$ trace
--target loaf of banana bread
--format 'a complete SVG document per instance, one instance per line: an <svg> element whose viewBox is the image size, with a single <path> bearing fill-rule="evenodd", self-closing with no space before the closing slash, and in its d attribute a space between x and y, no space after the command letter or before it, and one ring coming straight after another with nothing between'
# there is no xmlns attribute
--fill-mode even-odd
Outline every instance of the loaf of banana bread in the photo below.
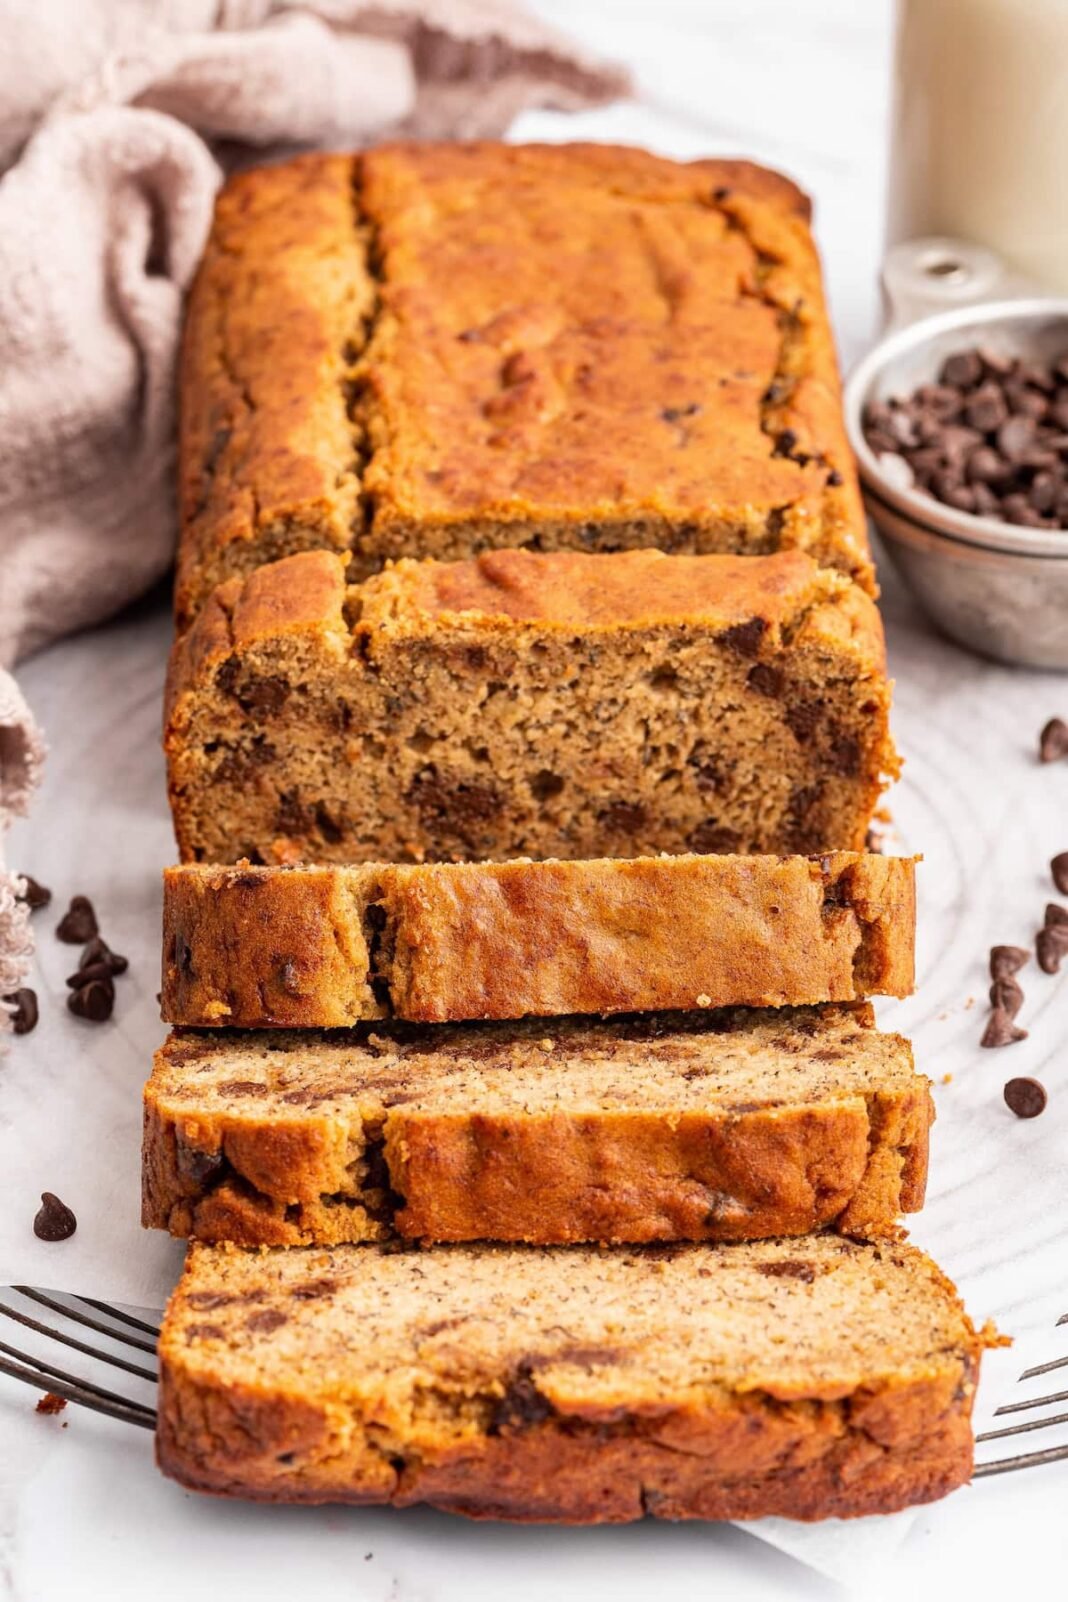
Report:
<svg viewBox="0 0 1068 1602"><path fill-rule="evenodd" d="M312 551L267 566L216 591L174 653L166 740L173 812L181 857L196 861L392 861L739 851L805 852L861 848L882 787L898 765L887 727L890 694L878 609L860 587L795 551L767 557L667 556L653 550L604 555L502 551L457 564L406 561L348 591L339 557Z"/></svg>
<svg viewBox="0 0 1068 1602"><path fill-rule="evenodd" d="M357 156L313 155L239 174L225 188L190 301L181 367L179 618L183 627L218 582L276 558L316 547L343 554L355 579L402 555L452 559L495 547L760 552L796 547L873 585L854 464L844 433L836 363L805 199L790 181L741 161L674 163L632 148L426 143L377 148Z"/></svg>
<svg viewBox="0 0 1068 1602"><path fill-rule="evenodd" d="M916 903L913 859L836 852L822 857L694 856L536 863L254 867L181 866L165 871L162 1015L169 1024L197 1027L343 1027L382 1016L429 1022L741 1006L799 1005L911 993Z"/></svg>
<svg viewBox="0 0 1068 1602"><path fill-rule="evenodd" d="M565 1019L474 1025L366 1025L350 1032L176 1032L159 1052L144 1096L143 1223L178 1235L247 1245L320 1245L404 1237L433 1241L487 1240L549 1244L579 1241L744 1240L835 1227L845 1233L893 1234L899 1215L922 1206L932 1106L927 1079L914 1072L908 1041L875 1031L870 1004L847 1007L634 1015L609 1022Z"/></svg>
<svg viewBox="0 0 1068 1602"><path fill-rule="evenodd" d="M158 1458L163 1471L191 1489L278 1502L424 1503L472 1517L588 1524L659 1518L747 1519L773 1514L808 1520L886 1512L939 1497L969 1479L973 1452L970 1418L981 1353L997 1337L974 1329L949 1281L922 1253L899 1243L863 1244L827 1234L785 1241L635 1248L445 1246L432 1251L361 1246L260 1251L194 1245L161 1331Z"/></svg>

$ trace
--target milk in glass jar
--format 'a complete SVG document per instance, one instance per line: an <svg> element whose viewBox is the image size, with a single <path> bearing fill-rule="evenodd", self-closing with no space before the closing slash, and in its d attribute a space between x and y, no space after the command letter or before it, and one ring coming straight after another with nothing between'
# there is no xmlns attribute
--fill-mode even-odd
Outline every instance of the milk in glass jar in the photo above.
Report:
<svg viewBox="0 0 1068 1602"><path fill-rule="evenodd" d="M888 244L927 235L945 235L988 246L1038 286L1068 293L1068 0L899 0L893 107Z"/></svg>

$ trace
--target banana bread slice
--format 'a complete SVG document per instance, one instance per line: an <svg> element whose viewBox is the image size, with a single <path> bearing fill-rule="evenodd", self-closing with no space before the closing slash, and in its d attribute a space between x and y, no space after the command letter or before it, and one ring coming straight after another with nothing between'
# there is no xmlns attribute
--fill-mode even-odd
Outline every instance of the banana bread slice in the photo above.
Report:
<svg viewBox="0 0 1068 1602"><path fill-rule="evenodd" d="M184 626L217 583L276 558L314 547L342 553L357 579L399 556L462 557L492 547L764 552L795 546L873 586L854 461L844 433L836 361L805 198L789 180L741 161L674 163L639 150L592 145L421 144L379 147L358 156L316 155L239 174L220 194L211 238L190 299L181 365L179 618Z"/></svg>
<svg viewBox="0 0 1068 1602"><path fill-rule="evenodd" d="M809 1520L887 1512L940 1497L970 1478L973 1450L970 1418L981 1353L997 1337L974 1329L950 1281L919 1251L898 1243L863 1244L828 1234L760 1243L632 1248L451 1246L429 1251L362 1246L259 1251L194 1245L162 1326L157 1452L162 1471L194 1490L281 1502L424 1503L471 1517L573 1523L624 1522L642 1517L744 1519L774 1514Z"/></svg>
<svg viewBox="0 0 1068 1602"><path fill-rule="evenodd" d="M932 1107L927 1079L914 1072L908 1041L875 1031L869 1004L851 1007L638 1015L607 1022L578 1019L428 1027L387 1024L336 1033L175 1033L160 1050L145 1092L142 1222L182 1236L247 1245L323 1245L403 1237L432 1241L486 1240L556 1244L580 1241L745 1240L833 1227L847 1233L894 1235L899 1214L922 1207Z"/></svg>
<svg viewBox="0 0 1068 1602"><path fill-rule="evenodd" d="M915 919L914 859L836 852L822 857L694 856L536 863L254 867L183 866L165 870L162 1014L167 1023L196 1027L344 1027L381 1016L432 1022L719 1007L799 1005L912 992Z"/></svg>
<svg viewBox="0 0 1068 1602"><path fill-rule="evenodd" d="M180 855L194 861L403 861L642 855L664 851L805 851L861 848L886 776L896 773L881 622L873 601L854 584L796 551L767 557L669 556L650 550L604 555L502 551L457 564L405 562L347 592L341 559L324 552L304 552L219 588L174 652L166 738L171 800Z"/></svg>

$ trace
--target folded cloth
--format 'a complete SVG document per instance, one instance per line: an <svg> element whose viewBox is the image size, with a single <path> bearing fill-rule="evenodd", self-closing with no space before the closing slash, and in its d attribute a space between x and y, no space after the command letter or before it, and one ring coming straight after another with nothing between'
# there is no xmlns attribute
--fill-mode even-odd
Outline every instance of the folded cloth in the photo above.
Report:
<svg viewBox="0 0 1068 1602"><path fill-rule="evenodd" d="M534 103L569 109L616 97L627 89L623 74L584 58L512 0L310 0L297 8L263 0L0 0L6 66L0 115L0 822L25 806L42 750L38 732L5 667L64 633L102 620L163 575L173 557L173 371L184 296L202 249L223 167L304 146L350 147L383 135L473 137L499 135L520 108ZM0 867L0 998L14 987L23 968L24 921Z"/></svg>
<svg viewBox="0 0 1068 1602"><path fill-rule="evenodd" d="M32 952L28 907L18 897L24 882L5 869L2 852L3 834L12 818L24 814L36 783L44 753L43 741L26 704L11 676L0 669L0 1031L9 1028L11 1005L3 1000L18 988Z"/></svg>

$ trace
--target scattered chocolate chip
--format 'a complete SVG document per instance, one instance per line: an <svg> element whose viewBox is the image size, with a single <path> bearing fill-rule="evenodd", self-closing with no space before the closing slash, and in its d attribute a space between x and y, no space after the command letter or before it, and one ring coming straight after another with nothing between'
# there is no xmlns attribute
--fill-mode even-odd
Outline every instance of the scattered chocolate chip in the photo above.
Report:
<svg viewBox="0 0 1068 1602"><path fill-rule="evenodd" d="M1044 1111L1047 1104L1047 1094L1041 1083L1031 1077L1017 1077L1008 1081L1004 1087L1004 1099L1011 1111L1019 1118L1033 1118L1038 1116Z"/></svg>
<svg viewBox="0 0 1068 1602"><path fill-rule="evenodd" d="M1003 1008L995 1007L990 1016L980 1042L981 1047L988 1048L1000 1047L1026 1039L1028 1031L1017 1027L1009 1015Z"/></svg>
<svg viewBox="0 0 1068 1602"><path fill-rule="evenodd" d="M37 910L49 904L52 898L52 891L27 874L20 875L24 882L24 889L17 899L24 903L31 911Z"/></svg>
<svg viewBox="0 0 1068 1602"><path fill-rule="evenodd" d="M36 1401L36 1412L46 1415L57 1415L67 1407L67 1399L52 1392L47 1392Z"/></svg>
<svg viewBox="0 0 1068 1602"><path fill-rule="evenodd" d="M85 896L74 896L71 901L68 909L56 927L56 937L65 943L74 944L83 944L99 934L95 913L91 902Z"/></svg>
<svg viewBox="0 0 1068 1602"><path fill-rule="evenodd" d="M1059 853L1051 859L1050 865L1051 875L1055 886L1060 893L1068 895L1068 851Z"/></svg>
<svg viewBox="0 0 1068 1602"><path fill-rule="evenodd" d="M53 1193L47 1191L41 1194L41 1206L34 1218L33 1229L35 1236L42 1240L52 1242L68 1239L75 1233L77 1223L74 1213Z"/></svg>
<svg viewBox="0 0 1068 1602"><path fill-rule="evenodd" d="M990 986L989 997L992 1008L1003 1010L1010 1019L1015 1019L1024 1001L1024 993L1018 982L1012 976L995 979Z"/></svg>
<svg viewBox="0 0 1068 1602"><path fill-rule="evenodd" d="M37 996L33 989L25 987L2 998L12 1009L10 1013L13 1033L20 1036L28 1034L37 1026L39 1015Z"/></svg>
<svg viewBox="0 0 1068 1602"><path fill-rule="evenodd" d="M112 970L106 962L95 962L79 968L75 972L67 977L65 983L70 989L80 989L94 980L101 980L112 981Z"/></svg>
<svg viewBox="0 0 1068 1602"><path fill-rule="evenodd" d="M78 966L83 969L98 963L104 963L113 975L124 974L128 969L129 963L127 958L111 950L105 941L100 936L96 936L88 942L82 953Z"/></svg>
<svg viewBox="0 0 1068 1602"><path fill-rule="evenodd" d="M1036 953L1039 965L1043 972L1051 975L1059 972L1062 958L1068 950L1068 938L1056 927L1045 927L1036 935Z"/></svg>
<svg viewBox="0 0 1068 1602"><path fill-rule="evenodd" d="M1039 745L1039 758L1042 763L1048 763L1062 758L1068 755L1068 723L1057 716L1047 722L1041 731Z"/></svg>
<svg viewBox="0 0 1068 1602"><path fill-rule="evenodd" d="M998 945L991 948L989 960L990 977L995 980L1013 975L1021 969L1030 959L1031 952L1026 948L1008 945Z"/></svg>
<svg viewBox="0 0 1068 1602"><path fill-rule="evenodd" d="M68 1009L77 1016L93 1022L103 1022L110 1018L113 1012L115 996L114 985L110 978L95 978L80 988L73 990L67 999Z"/></svg>
<svg viewBox="0 0 1068 1602"><path fill-rule="evenodd" d="M1054 903L1047 903L1044 915L1044 927L1049 928L1056 928L1064 931L1064 938L1068 938L1068 909Z"/></svg>

